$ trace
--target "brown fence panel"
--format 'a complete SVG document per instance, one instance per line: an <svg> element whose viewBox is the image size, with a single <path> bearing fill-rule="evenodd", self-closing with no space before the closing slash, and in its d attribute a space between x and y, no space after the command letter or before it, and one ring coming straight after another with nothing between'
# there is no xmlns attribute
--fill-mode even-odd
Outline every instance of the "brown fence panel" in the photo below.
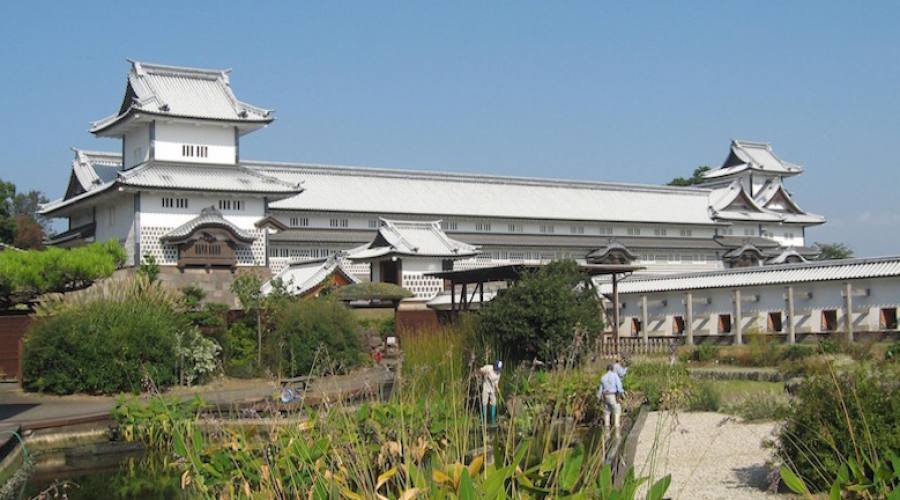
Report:
<svg viewBox="0 0 900 500"><path fill-rule="evenodd" d="M0 316L0 379L16 379L20 374L20 343L28 329L34 321L32 317L26 313L18 314L11 314L7 313Z"/></svg>

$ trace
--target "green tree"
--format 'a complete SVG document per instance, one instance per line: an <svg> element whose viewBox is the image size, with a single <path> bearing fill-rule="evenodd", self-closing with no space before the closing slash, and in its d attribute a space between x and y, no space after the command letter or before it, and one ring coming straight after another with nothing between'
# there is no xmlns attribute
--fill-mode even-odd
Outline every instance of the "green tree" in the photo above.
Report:
<svg viewBox="0 0 900 500"><path fill-rule="evenodd" d="M15 236L15 222L14 218L15 212L14 207L15 191L16 189L14 184L0 180L0 243L12 244Z"/></svg>
<svg viewBox="0 0 900 500"><path fill-rule="evenodd" d="M704 182L704 174L712 169L708 166L698 166L694 171L692 176L688 178L676 177L667 184L673 186L691 186L700 184Z"/></svg>
<svg viewBox="0 0 900 500"><path fill-rule="evenodd" d="M847 245L843 243L826 243L816 242L815 245L819 247L820 251L815 260L832 260L853 258L854 254L853 250Z"/></svg>
<svg viewBox="0 0 900 500"><path fill-rule="evenodd" d="M511 287L501 291L494 300L481 311L478 329L480 333L493 341L498 351L514 359L529 359L536 357L552 362L558 362L569 356L577 357L583 347L591 345L594 339L602 331L603 325L600 302L595 288L573 260L564 260L551 263L535 272L526 274Z"/></svg>
<svg viewBox="0 0 900 500"><path fill-rule="evenodd" d="M118 242L112 240L105 243L95 243L85 246L71 249L49 248L45 250L7 251L0 252L0 308L7 308L16 304L26 303L43 294L53 292L66 292L88 287L97 280L109 276L124 263L126 255L124 250Z"/></svg>
<svg viewBox="0 0 900 500"><path fill-rule="evenodd" d="M264 296L261 292L262 281L258 273L250 271L241 271L233 281L231 285L231 291L237 296L243 310L246 315L253 315L255 318L257 338L257 367L261 366L262 362L263 313L263 306Z"/></svg>
<svg viewBox="0 0 900 500"><path fill-rule="evenodd" d="M278 314L275 323L275 332L279 340L272 350L277 357L273 361L279 365L287 376L295 376L307 374L314 368L321 369L325 372L345 372L359 364L363 356L362 343L356 331L357 322L352 313L340 302L332 298L321 297L291 302Z"/></svg>

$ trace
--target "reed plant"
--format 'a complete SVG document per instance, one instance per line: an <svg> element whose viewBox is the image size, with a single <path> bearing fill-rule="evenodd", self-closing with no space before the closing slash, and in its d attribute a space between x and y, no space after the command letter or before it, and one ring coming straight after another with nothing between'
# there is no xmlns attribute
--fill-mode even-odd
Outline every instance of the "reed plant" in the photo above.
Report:
<svg viewBox="0 0 900 500"><path fill-rule="evenodd" d="M351 403L341 400L318 407L303 407L286 416L271 418L261 435L241 428L187 419L187 424L175 426L171 451L176 455L183 486L197 496L228 498L346 498L350 499L475 498L634 498L639 486L648 481L629 472L622 477L621 486L615 486L605 457L608 436L586 429L592 418L586 409L596 402L589 379L577 365L543 373L532 367L520 367L502 374L507 383L500 390L501 418L497 426L486 423L476 397L479 381L475 373L490 353L478 344L473 328L464 322L460 326L406 335L401 340L404 356L390 399ZM671 479L667 477L647 486L647 498L661 499ZM142 430L134 436L155 435Z"/></svg>

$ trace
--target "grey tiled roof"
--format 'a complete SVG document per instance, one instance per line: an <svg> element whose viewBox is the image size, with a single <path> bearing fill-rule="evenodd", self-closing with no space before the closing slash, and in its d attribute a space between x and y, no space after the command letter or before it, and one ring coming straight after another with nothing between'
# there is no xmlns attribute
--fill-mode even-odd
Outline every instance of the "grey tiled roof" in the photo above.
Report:
<svg viewBox="0 0 900 500"><path fill-rule="evenodd" d="M256 239L255 237L242 230L224 218L220 211L211 206L201 210L201 214L194 218L163 235L161 239L165 241L180 240L186 238L192 234L198 229L206 227L220 227L228 229L237 239L245 243L249 243Z"/></svg>
<svg viewBox="0 0 900 500"><path fill-rule="evenodd" d="M667 291L771 285L838 280L892 277L900 276L900 256L836 260L740 268L694 273L674 274L657 277L643 277L633 276L619 282L619 294L663 292ZM611 284L600 284L599 289L600 293L607 294L611 293Z"/></svg>
<svg viewBox="0 0 900 500"><path fill-rule="evenodd" d="M134 111L166 116L220 120L235 122L257 122L266 123L272 120L271 111L241 102L236 98L231 89L228 70L190 68L129 61L131 64L125 98L118 112L93 123L90 131L98 132L118 122Z"/></svg>
<svg viewBox="0 0 900 500"><path fill-rule="evenodd" d="M370 244L348 251L348 258L352 260L364 260L389 255L421 256L434 257L459 258L473 256L478 253L477 247L448 237L440 227L440 221L425 222L421 221L400 221L381 219L382 224L377 234Z"/></svg>

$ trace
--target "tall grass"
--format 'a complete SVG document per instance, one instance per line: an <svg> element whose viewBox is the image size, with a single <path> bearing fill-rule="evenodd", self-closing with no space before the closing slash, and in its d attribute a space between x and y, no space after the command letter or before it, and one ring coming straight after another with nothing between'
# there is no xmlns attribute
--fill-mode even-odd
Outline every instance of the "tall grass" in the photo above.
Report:
<svg viewBox="0 0 900 500"><path fill-rule="evenodd" d="M472 326L464 322L454 327L406 335L400 340L403 351L402 368L389 401L337 402L317 408L305 407L286 418L274 418L260 436L240 428L191 420L186 427L176 426L171 450L179 457L183 486L198 496L288 498L541 498L577 495L587 498L632 498L642 480L629 475L620 488L613 487L609 465L604 465L605 437L601 435L599 444L586 439L584 424L591 422L591 404L596 408L594 376L574 367L548 373L525 367L506 371L500 393L501 419L498 426L487 425L479 408L477 368L491 357L474 336ZM668 477L649 487L649 498L660 498L668 485ZM134 431L135 436L154 436L154 432Z"/></svg>

